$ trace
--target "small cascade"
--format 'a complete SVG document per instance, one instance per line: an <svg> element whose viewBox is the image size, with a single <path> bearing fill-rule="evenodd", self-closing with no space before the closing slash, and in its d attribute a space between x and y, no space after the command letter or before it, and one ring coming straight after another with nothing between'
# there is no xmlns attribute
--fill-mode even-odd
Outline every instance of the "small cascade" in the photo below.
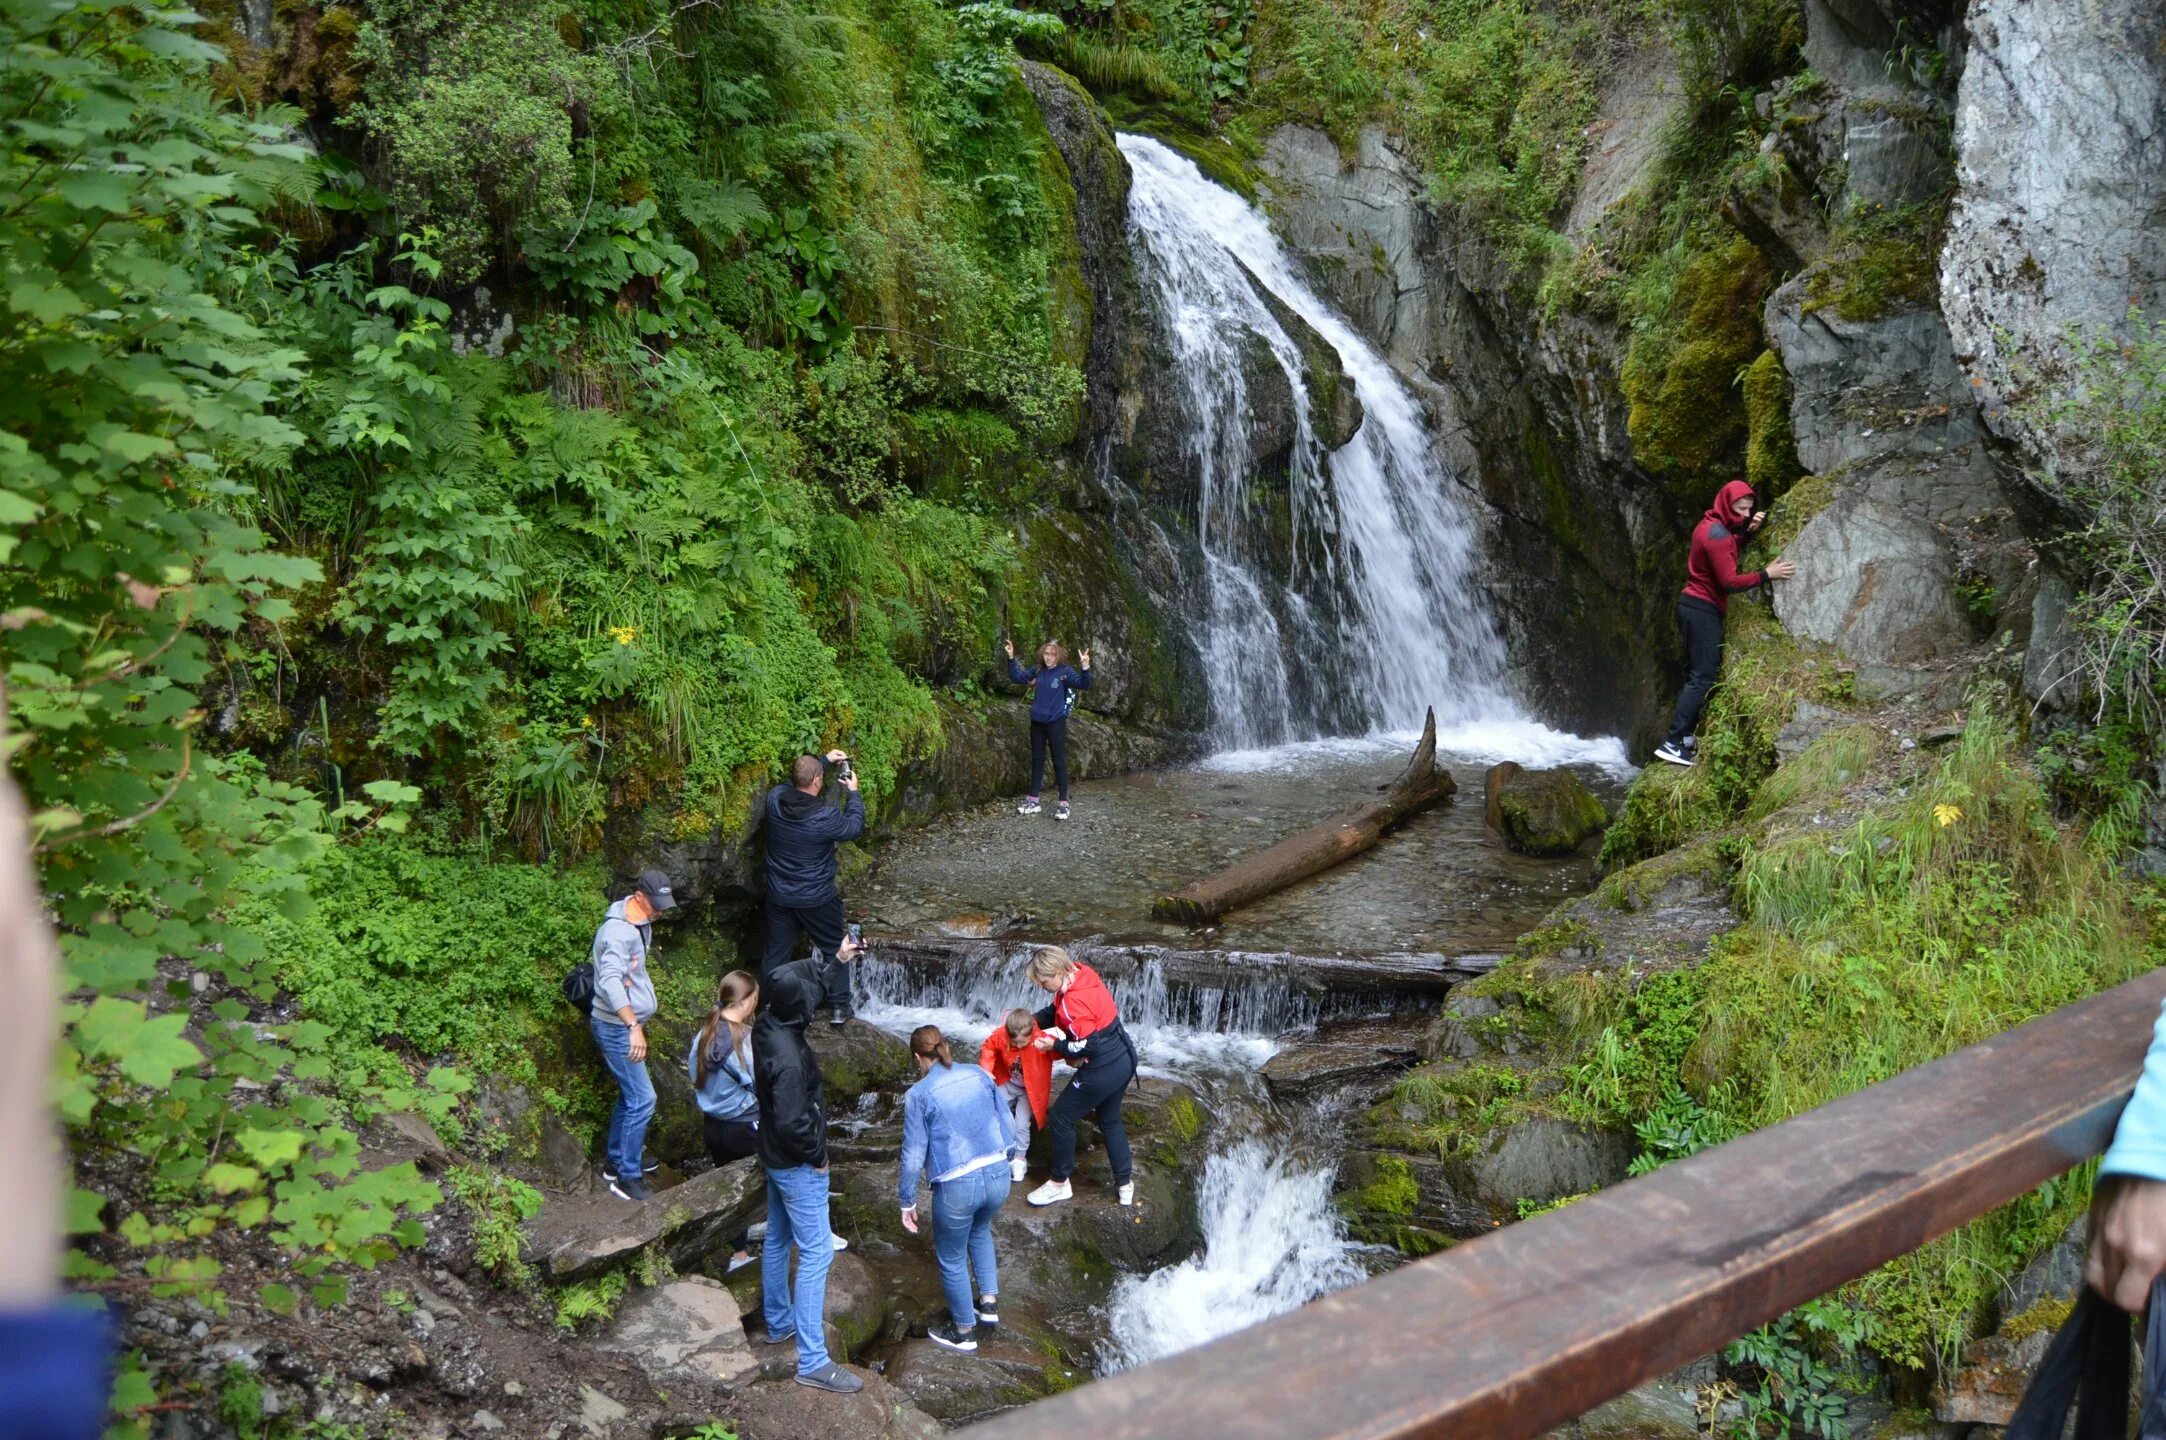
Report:
<svg viewBox="0 0 2166 1440"><path fill-rule="evenodd" d="M1173 355L1172 377L1201 486L1195 530L1206 559L1207 614L1200 645L1211 684L1213 738L1223 749L1254 749L1346 730L1412 731L1432 705L1443 727L1520 717L1502 682L1506 656L1483 597L1474 522L1408 391L1386 361L1310 289L1258 210L1203 177L1194 164L1154 139L1124 134L1118 141L1133 171L1129 216L1131 245ZM1270 516L1257 496L1245 420L1252 400L1247 370L1260 340L1293 389L1297 436L1289 460L1292 573L1270 573ZM1334 349L1366 415L1349 443L1328 454L1315 434L1302 347L1264 301L1259 286Z"/></svg>
<svg viewBox="0 0 2166 1440"><path fill-rule="evenodd" d="M1290 1310L1318 1296L1359 1282L1364 1277L1331 1197L1333 1169L1307 1165L1259 1138L1244 1138L1208 1157L1198 1200L1204 1246L1190 1259L1146 1275L1121 1277L1109 1302L1109 1333L1100 1350L1101 1371L1117 1371L1177 1353Z"/></svg>

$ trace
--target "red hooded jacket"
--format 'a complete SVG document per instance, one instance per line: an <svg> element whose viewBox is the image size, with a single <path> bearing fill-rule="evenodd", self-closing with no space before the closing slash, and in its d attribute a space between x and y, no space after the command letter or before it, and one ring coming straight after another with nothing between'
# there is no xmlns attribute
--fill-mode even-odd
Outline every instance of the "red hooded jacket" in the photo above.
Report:
<svg viewBox="0 0 2166 1440"><path fill-rule="evenodd" d="M1738 573L1738 556L1747 530L1735 517L1735 503L1740 498L1753 498L1751 487L1740 479L1725 484L1692 533L1683 595L1710 603L1718 613L1726 613L1728 593L1758 586L1765 578L1764 571Z"/></svg>
<svg viewBox="0 0 2166 1440"><path fill-rule="evenodd" d="M1005 1027L995 1029L982 1044L979 1062L998 1086L1005 1085L1014 1071L1020 1069L1023 1087L1036 1123L1041 1129L1045 1126L1049 1107L1053 1060L1051 1053L1035 1049L1032 1043L1041 1032L1034 1024L1031 1035L1017 1048Z"/></svg>

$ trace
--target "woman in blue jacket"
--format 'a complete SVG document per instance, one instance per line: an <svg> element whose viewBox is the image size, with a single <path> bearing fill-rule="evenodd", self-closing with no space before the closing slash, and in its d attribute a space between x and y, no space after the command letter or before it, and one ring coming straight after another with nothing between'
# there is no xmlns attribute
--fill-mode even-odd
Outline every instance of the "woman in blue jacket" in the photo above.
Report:
<svg viewBox="0 0 2166 1440"><path fill-rule="evenodd" d="M1050 638L1039 650L1040 666L1027 670L1016 661L1012 640L1002 642L1012 682L1032 685L1031 724L1031 775L1029 792L1017 813L1030 816L1041 812L1040 796L1047 752L1051 751L1058 796L1055 819L1065 821L1070 815L1067 752L1067 718L1074 705L1077 692L1089 689L1092 682L1090 651L1086 646L1079 653L1080 669L1067 666L1065 648Z"/></svg>
<svg viewBox="0 0 2166 1440"><path fill-rule="evenodd" d="M1011 1189L1010 1157L1020 1153L1010 1115L988 1073L976 1064L957 1065L939 1028L927 1024L912 1032L911 1049L921 1077L905 1095L899 1191L902 1223L911 1234L919 1233L916 1200L920 1175L931 1176L935 1251L951 1320L931 1327L928 1337L949 1350L975 1351L978 1325L997 1325L997 1271L991 1228ZM973 1305L971 1282L974 1272L979 1297Z"/></svg>

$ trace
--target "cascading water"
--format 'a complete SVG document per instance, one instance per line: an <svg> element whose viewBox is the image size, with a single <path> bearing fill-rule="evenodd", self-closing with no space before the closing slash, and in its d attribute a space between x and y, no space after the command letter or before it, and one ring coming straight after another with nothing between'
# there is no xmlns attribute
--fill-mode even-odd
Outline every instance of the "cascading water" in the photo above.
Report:
<svg viewBox="0 0 2166 1440"><path fill-rule="evenodd" d="M1131 245L1172 348L1191 452L1202 481L1196 531L1206 559L1209 617L1200 641L1212 688L1214 737L1226 748L1248 749L1315 737L1329 725L1327 716L1297 711L1297 694L1349 697L1361 724L1377 732L1418 730L1426 707L1436 707L1441 727L1519 714L1502 687L1505 653L1482 597L1474 527L1408 393L1387 362L1306 285L1261 214L1155 139L1125 134L1118 141L1133 170L1129 216ZM1243 360L1261 339L1293 388L1298 434L1289 459L1294 573L1274 578L1262 564L1267 516L1251 494L1252 465L1243 420L1250 402ZM1257 292L1259 285L1331 345L1364 406L1365 419L1349 443L1328 454L1314 433L1302 350Z"/></svg>

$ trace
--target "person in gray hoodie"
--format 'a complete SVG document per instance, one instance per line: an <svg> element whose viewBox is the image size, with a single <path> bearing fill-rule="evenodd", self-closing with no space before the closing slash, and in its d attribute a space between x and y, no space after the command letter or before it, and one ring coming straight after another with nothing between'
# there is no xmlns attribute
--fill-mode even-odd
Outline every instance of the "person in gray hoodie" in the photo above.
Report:
<svg viewBox="0 0 2166 1440"><path fill-rule="evenodd" d="M653 1193L645 1181L644 1138L656 1105L656 1092L645 1066L647 1043L644 1026L657 1010L656 994L648 962L654 917L676 907L669 879L662 871L652 869L642 872L633 893L610 905L594 937L591 954L595 990L588 1021L605 1065L620 1091L607 1130L602 1176L615 1196L643 1201Z"/></svg>

